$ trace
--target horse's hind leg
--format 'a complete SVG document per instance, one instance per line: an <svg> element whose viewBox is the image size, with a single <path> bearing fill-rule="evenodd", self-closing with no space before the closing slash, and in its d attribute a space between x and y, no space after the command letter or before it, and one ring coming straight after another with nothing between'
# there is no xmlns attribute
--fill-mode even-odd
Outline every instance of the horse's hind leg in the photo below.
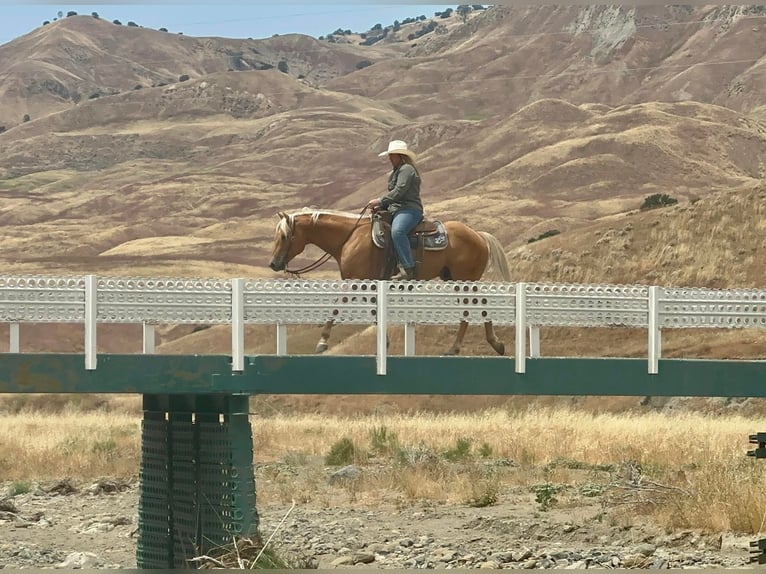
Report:
<svg viewBox="0 0 766 574"><path fill-rule="evenodd" d="M460 351L463 341L465 335L468 327L468 322L461 320L455 340L452 346L444 355L451 356L458 355Z"/></svg>
<svg viewBox="0 0 766 574"><path fill-rule="evenodd" d="M492 347L499 355L505 355L505 347L504 342L498 339L494 331L492 321L488 321L484 323L486 338L487 341Z"/></svg>
<svg viewBox="0 0 766 574"><path fill-rule="evenodd" d="M328 348L328 343L332 328L334 324L333 320L328 320L325 324L321 332L320 339L316 346L315 352L318 354L324 353Z"/></svg>

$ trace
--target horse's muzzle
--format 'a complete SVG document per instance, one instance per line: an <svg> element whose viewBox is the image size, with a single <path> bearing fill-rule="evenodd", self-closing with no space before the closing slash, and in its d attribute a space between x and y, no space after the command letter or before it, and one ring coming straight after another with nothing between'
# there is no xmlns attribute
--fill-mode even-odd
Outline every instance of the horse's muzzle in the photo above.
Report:
<svg viewBox="0 0 766 574"><path fill-rule="evenodd" d="M276 271L280 271L284 270L285 266L284 261L282 260L278 260L274 259L270 262L269 266L272 270Z"/></svg>

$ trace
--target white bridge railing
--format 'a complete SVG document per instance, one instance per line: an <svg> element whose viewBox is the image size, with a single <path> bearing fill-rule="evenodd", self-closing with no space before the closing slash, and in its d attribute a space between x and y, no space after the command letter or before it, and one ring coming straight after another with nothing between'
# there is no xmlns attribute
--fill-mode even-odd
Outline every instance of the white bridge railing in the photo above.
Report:
<svg viewBox="0 0 766 574"><path fill-rule="evenodd" d="M414 324L456 325L462 320L476 325L489 321L500 326L516 326L515 371L525 373L527 330L530 334L530 357L540 356L539 331L540 326L577 327L634 327L648 330L648 373L657 374L660 355L662 328L766 328L766 290L746 289L663 288L657 286L447 282L332 281L168 278L130 278L89 276L62 277L30 276L0 276L0 322L10 323L10 352L19 352L19 329L21 323L83 323L85 328L85 369L97 368L97 323L141 323L144 327L144 353L154 353L155 324L230 324L232 332L232 371L244 371L244 328L246 324L273 324L277 326L277 354L287 353L286 326L292 324L336 323L377 325L377 373L386 374L386 326L405 325L405 355L415 354Z"/></svg>

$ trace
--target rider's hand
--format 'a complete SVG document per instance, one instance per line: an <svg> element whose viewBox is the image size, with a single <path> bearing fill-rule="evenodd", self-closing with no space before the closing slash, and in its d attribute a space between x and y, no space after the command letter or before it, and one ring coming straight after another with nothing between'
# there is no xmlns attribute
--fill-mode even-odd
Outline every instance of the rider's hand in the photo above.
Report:
<svg viewBox="0 0 766 574"><path fill-rule="evenodd" d="M380 201L379 197L374 199L370 200L367 205L367 207L369 207L373 209L378 209L380 206Z"/></svg>

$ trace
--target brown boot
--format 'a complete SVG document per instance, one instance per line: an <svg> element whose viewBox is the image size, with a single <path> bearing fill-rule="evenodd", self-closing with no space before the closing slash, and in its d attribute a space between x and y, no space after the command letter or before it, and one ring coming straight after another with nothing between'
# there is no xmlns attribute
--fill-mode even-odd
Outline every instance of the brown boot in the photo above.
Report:
<svg viewBox="0 0 766 574"><path fill-rule="evenodd" d="M405 268L401 266L399 272L391 277L391 281L411 280L415 280L415 268L413 267Z"/></svg>

